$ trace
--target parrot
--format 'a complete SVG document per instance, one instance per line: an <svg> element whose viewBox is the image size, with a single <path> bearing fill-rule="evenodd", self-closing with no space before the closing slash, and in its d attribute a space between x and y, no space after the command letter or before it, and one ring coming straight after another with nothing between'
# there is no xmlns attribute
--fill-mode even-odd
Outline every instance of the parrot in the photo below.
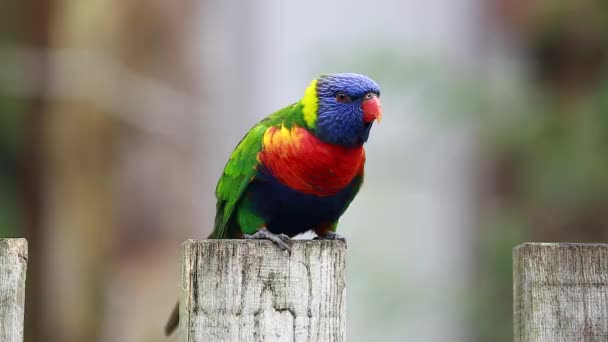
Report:
<svg viewBox="0 0 608 342"><path fill-rule="evenodd" d="M289 250L290 238L312 230L316 235L315 239L341 240L346 244L346 238L336 232L339 219L346 210L359 191L363 182L366 154L363 146L368 140L373 123L381 121L382 115L379 86L375 81L365 75L354 73L321 74L309 83L300 100L274 112L252 127L237 145L230 157L216 186L215 193L217 201L214 228L208 239L254 239L269 240L282 250ZM179 301L175 307L165 327L165 333L168 337L179 324Z"/></svg>

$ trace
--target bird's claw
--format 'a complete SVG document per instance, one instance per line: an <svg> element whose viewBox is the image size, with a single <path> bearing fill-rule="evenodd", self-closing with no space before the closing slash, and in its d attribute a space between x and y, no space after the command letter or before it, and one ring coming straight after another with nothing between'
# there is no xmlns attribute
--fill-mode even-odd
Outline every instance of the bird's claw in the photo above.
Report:
<svg viewBox="0 0 608 342"><path fill-rule="evenodd" d="M318 236L313 239L316 240L338 240L344 242L346 246L346 238L343 236L332 231L329 231L331 232L327 232L324 236Z"/></svg>
<svg viewBox="0 0 608 342"><path fill-rule="evenodd" d="M252 235L246 234L242 235L244 239L253 239L268 240L272 242L278 246L282 251L286 250L291 251L291 250L288 244L291 240L288 235L282 234L275 234L271 232L266 229L261 229Z"/></svg>
<svg viewBox="0 0 608 342"><path fill-rule="evenodd" d="M285 234L281 233L282 234L275 235L283 241L287 243L291 242L291 238Z"/></svg>

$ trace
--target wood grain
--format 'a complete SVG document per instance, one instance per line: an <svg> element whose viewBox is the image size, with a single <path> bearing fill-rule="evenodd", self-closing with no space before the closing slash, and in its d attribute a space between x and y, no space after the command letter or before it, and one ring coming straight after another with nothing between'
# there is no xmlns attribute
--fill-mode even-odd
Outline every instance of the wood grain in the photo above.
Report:
<svg viewBox="0 0 608 342"><path fill-rule="evenodd" d="M5 342L23 342L25 292L25 285L28 253L27 242L25 239L0 239L0 341Z"/></svg>
<svg viewBox="0 0 608 342"><path fill-rule="evenodd" d="M514 294L514 334L516 342L541 341L608 341L608 245L594 244L547 243L526 243L515 248L513 256Z"/></svg>
<svg viewBox="0 0 608 342"><path fill-rule="evenodd" d="M345 341L345 256L346 248L344 243L336 241L293 240L291 255L267 241L225 240L209 240L201 241L189 240L183 244L183 294L180 309L180 333L183 341L193 342L236 341Z"/></svg>

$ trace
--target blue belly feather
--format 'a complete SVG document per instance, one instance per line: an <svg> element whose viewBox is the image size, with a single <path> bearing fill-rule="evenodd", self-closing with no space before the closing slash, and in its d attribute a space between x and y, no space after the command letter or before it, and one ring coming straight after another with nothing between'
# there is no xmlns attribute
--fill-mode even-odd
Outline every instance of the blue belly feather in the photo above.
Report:
<svg viewBox="0 0 608 342"><path fill-rule="evenodd" d="M332 196L318 196L299 192L290 188L279 181L266 170L262 168L247 188L247 196L253 205L253 211L267 221L267 229L276 234L282 233L291 237L310 230L321 224L328 224L337 220L344 212L355 194L356 189L361 181L361 176L356 176L344 189Z"/></svg>

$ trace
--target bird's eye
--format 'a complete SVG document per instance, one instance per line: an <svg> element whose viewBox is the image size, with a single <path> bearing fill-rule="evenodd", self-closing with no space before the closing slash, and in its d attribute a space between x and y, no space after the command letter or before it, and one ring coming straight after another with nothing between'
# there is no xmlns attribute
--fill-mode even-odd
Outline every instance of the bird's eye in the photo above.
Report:
<svg viewBox="0 0 608 342"><path fill-rule="evenodd" d="M364 96L365 101L366 100L368 100L374 97L375 95L376 97L376 94L372 92L368 93Z"/></svg>
<svg viewBox="0 0 608 342"><path fill-rule="evenodd" d="M346 94L341 92L337 94L336 94L335 98L337 102L342 103L347 103L351 102L351 97Z"/></svg>

